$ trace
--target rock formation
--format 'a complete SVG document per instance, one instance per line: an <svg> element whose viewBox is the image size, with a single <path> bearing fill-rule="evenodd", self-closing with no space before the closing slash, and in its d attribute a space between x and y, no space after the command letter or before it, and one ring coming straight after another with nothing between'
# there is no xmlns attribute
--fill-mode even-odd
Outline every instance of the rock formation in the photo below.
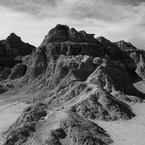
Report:
<svg viewBox="0 0 145 145"><path fill-rule="evenodd" d="M19 64L15 65L12 69L12 71L8 78L11 79L16 79L22 77L25 73L27 69L27 66L24 64Z"/></svg>
<svg viewBox="0 0 145 145"><path fill-rule="evenodd" d="M23 113L11 127L4 133L6 138L5 145L24 145L37 144L68 145L88 144L109 145L112 141L112 140L106 131L91 121L102 120L106 121L123 120L127 120L136 116L129 105L129 102L141 102L145 99L144 94L135 88L133 84L136 80L145 78L145 52L136 48L130 43L122 41L114 43L101 36L95 39L93 34L88 34L84 31L78 31L65 25L58 24L57 26L50 30L39 47L32 52L33 47L27 44L20 44L21 39L14 34L12 34L5 40L0 42L0 51L10 48L19 49L20 53L23 57L13 57L17 60L21 60L21 63L17 63L11 67L7 68L0 67L0 93L11 94L25 94L25 98L20 99L26 102L34 104L25 109ZM22 48L26 49L27 55L23 52ZM27 51L30 46L31 52Z"/></svg>
<svg viewBox="0 0 145 145"><path fill-rule="evenodd" d="M25 56L31 54L34 49L35 51L35 47L27 43L24 43L21 39L21 38L16 35L17 34L12 33L4 40L0 41L0 66L5 67L11 68L18 63L19 63L22 61L20 60L15 59L19 56Z"/></svg>

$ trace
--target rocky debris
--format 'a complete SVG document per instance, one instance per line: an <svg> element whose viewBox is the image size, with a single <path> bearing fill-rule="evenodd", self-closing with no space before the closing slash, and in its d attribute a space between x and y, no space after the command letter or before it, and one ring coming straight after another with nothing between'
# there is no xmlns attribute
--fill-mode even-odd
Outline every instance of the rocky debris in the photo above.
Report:
<svg viewBox="0 0 145 145"><path fill-rule="evenodd" d="M94 71L93 60L93 58L88 56L80 57L77 58L72 56L72 57L61 56L57 61L56 65L55 63L55 68L51 77L49 77L49 83L47 87L52 90L58 86L60 87L66 85L66 86L73 83L71 82L82 81L86 80L89 75Z"/></svg>
<svg viewBox="0 0 145 145"><path fill-rule="evenodd" d="M69 116L63 120L61 121L60 128L61 129L64 131L65 135L64 141L61 142L61 139L63 138L60 137L59 130L55 130L54 134L59 138L61 144L63 145L64 143L67 144L73 145L74 144L78 145L91 144L106 145L112 143L112 141L107 133L100 127L96 124L89 121L75 114L70 112ZM60 133L63 134L63 132Z"/></svg>
<svg viewBox="0 0 145 145"><path fill-rule="evenodd" d="M13 145L18 144L16 145L21 145L25 142L26 142L28 138L33 136L33 134L36 130L36 126L38 121L43 117L47 115L47 107L46 105L42 103L39 103L28 107L24 110L22 114L16 121L4 134L4 135L8 136L6 138L6 143L5 141L4 145Z"/></svg>
<svg viewBox="0 0 145 145"><path fill-rule="evenodd" d="M75 113L73 112L68 112L68 115L64 118L60 120L59 126L49 131L49 136L48 136L41 142L45 142L45 144L54 145L56 144L61 145L67 145L65 144L74 145L82 145L87 144L94 145L92 144L104 145L108 145L112 143L113 142L110 138L110 137L106 132L105 130L104 130L96 124L81 117ZM46 128L50 128L49 125L47 126L44 127ZM45 134L44 136L43 134L41 138L44 138Z"/></svg>
<svg viewBox="0 0 145 145"><path fill-rule="evenodd" d="M19 64L15 65L12 69L12 71L8 78L12 80L15 79L17 79L23 76L24 76L25 73L27 69L27 66L24 64Z"/></svg>
<svg viewBox="0 0 145 145"><path fill-rule="evenodd" d="M75 81L77 82L73 82L69 85L63 84L65 83L60 84L60 85L56 90L56 92L50 97L46 99L48 100L44 100L48 103L46 104L60 104L67 103L71 100L75 99L85 90L87 86L86 83Z"/></svg>
<svg viewBox="0 0 145 145"><path fill-rule="evenodd" d="M28 61L31 61L27 63L29 64L25 64L30 66L26 66L28 67L28 69L26 73L26 77L28 77L29 75L30 79L31 79L35 78L40 75L44 73L46 69L47 65L45 53L44 53L40 50L39 50L35 52L34 53L32 57L31 55L32 59Z"/></svg>
<svg viewBox="0 0 145 145"><path fill-rule="evenodd" d="M109 92L113 92L115 90L119 90L128 93L132 91L132 89L130 87L132 86L131 79L131 78L124 65L120 63L112 61L112 60L103 59L99 57L95 57L93 61L98 66L94 72L88 77L88 81L91 83L96 84L100 89L100 87L105 89Z"/></svg>
<svg viewBox="0 0 145 145"><path fill-rule="evenodd" d="M16 145L30 144L31 140L33 143L36 142L42 139L41 143L38 144L43 144L45 141L45 144L49 144L53 145L57 144L64 145L68 144L72 145L74 144L78 145L89 144L108 145L112 143L113 142L112 140L105 130L96 124L80 116L74 112L70 111L67 112L66 115L58 118L59 114L59 113L55 112L48 116L47 118L48 108L45 104L41 103L30 106L24 110L22 114L16 121L3 135L7 136L6 137L6 140L4 144L5 145L13 145L18 144ZM43 132L37 139L36 138L40 132Z"/></svg>
<svg viewBox="0 0 145 145"><path fill-rule="evenodd" d="M134 99L135 103L136 101L138 102L139 100L144 98L144 94L143 94L136 89L133 85L134 79L138 79L137 75L131 74L128 71L124 64L110 60L111 59L103 59L99 57L95 57L93 61L98 66L94 72L87 78L87 81L96 85L100 88L104 88L107 92L115 94L120 94L116 96L122 100L129 101L133 101L132 98L125 97L125 95L137 96L135 97L138 99Z"/></svg>
<svg viewBox="0 0 145 145"><path fill-rule="evenodd" d="M99 88L88 97L82 101L73 106L72 107L72 111L76 112L82 116L86 117L84 118L96 119L110 121L108 120L126 119L130 119L136 115L132 112L132 111L130 107L126 104L124 102L120 101L103 89Z"/></svg>

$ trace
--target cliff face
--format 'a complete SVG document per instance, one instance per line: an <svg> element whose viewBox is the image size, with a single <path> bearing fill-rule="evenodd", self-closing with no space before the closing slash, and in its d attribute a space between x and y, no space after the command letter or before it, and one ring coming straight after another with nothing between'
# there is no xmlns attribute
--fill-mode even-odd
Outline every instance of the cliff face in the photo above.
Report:
<svg viewBox="0 0 145 145"><path fill-rule="evenodd" d="M82 43L80 42L86 42L97 43L97 41L94 37L94 34L87 34L85 31L81 31L79 32L73 28L69 29L69 27L65 25L61 25L59 24L57 25L56 26L56 27L50 30L48 34L49 35L46 35L42 43L43 44L45 43L46 44L50 42L63 42L67 41L76 42Z"/></svg>
<svg viewBox="0 0 145 145"><path fill-rule="evenodd" d="M11 144L13 141L13 144L36 144L40 141L47 144L57 144L61 145L70 144L92 144L107 145L111 143L112 141L107 133L97 125L91 122L90 120L108 120L106 121L121 119L125 120L130 119L135 116L130 106L125 102L141 102L145 99L144 94L138 91L133 85L134 81L145 77L144 72L145 52L136 48L132 44L122 41L113 43L103 37L99 37L95 39L93 34L88 34L84 31L79 32L73 28L60 24L50 30L39 47L29 55L24 56L23 52L22 64L18 64L11 69L0 70L1 92L13 93L18 94L25 93L27 97L23 99L29 103L39 103L25 110L15 124L11 126L6 134L7 138L6 139L5 145ZM9 39L1 42L3 47L5 47L5 43L11 42L13 47L17 48L15 42L12 43ZM41 101L44 104L39 104ZM41 131L43 133L40 137ZM58 126L53 128L54 125ZM33 138L34 136L38 138Z"/></svg>

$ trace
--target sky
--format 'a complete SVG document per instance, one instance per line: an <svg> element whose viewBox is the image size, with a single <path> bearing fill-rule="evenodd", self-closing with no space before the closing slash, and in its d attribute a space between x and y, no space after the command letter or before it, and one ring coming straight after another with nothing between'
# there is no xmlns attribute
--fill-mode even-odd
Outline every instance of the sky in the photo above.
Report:
<svg viewBox="0 0 145 145"><path fill-rule="evenodd" d="M103 36L113 42L121 40L126 40L124 41L130 42L138 48L145 49L145 0L24 0L0 0L0 40L4 39L13 32L20 36L23 41L34 45L39 46L49 31L58 24L63 24L67 25L71 28L73 27L79 31L84 29L87 33L91 33L95 34L95 37Z"/></svg>

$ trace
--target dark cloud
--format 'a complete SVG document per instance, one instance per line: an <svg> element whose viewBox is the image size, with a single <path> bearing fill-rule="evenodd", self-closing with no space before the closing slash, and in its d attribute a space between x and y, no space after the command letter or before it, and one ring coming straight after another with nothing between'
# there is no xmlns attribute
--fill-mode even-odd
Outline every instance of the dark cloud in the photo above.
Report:
<svg viewBox="0 0 145 145"><path fill-rule="evenodd" d="M77 19L91 18L109 21L118 21L124 19L128 17L126 14L129 9L128 10L128 5L133 6L141 3L144 0L137 0L139 1L133 0L88 0L61 0L14 0L0 0L0 5L10 8L16 11L29 13L39 17L40 18L44 17L45 19L47 16L58 17L65 17Z"/></svg>
<svg viewBox="0 0 145 145"><path fill-rule="evenodd" d="M57 5L57 0L24 0L26 1L20 0L0 0L0 6L3 6L11 9L17 11L21 12L25 12L34 14L38 14L43 8L44 5L46 8L46 5L49 9L49 7L53 7Z"/></svg>

